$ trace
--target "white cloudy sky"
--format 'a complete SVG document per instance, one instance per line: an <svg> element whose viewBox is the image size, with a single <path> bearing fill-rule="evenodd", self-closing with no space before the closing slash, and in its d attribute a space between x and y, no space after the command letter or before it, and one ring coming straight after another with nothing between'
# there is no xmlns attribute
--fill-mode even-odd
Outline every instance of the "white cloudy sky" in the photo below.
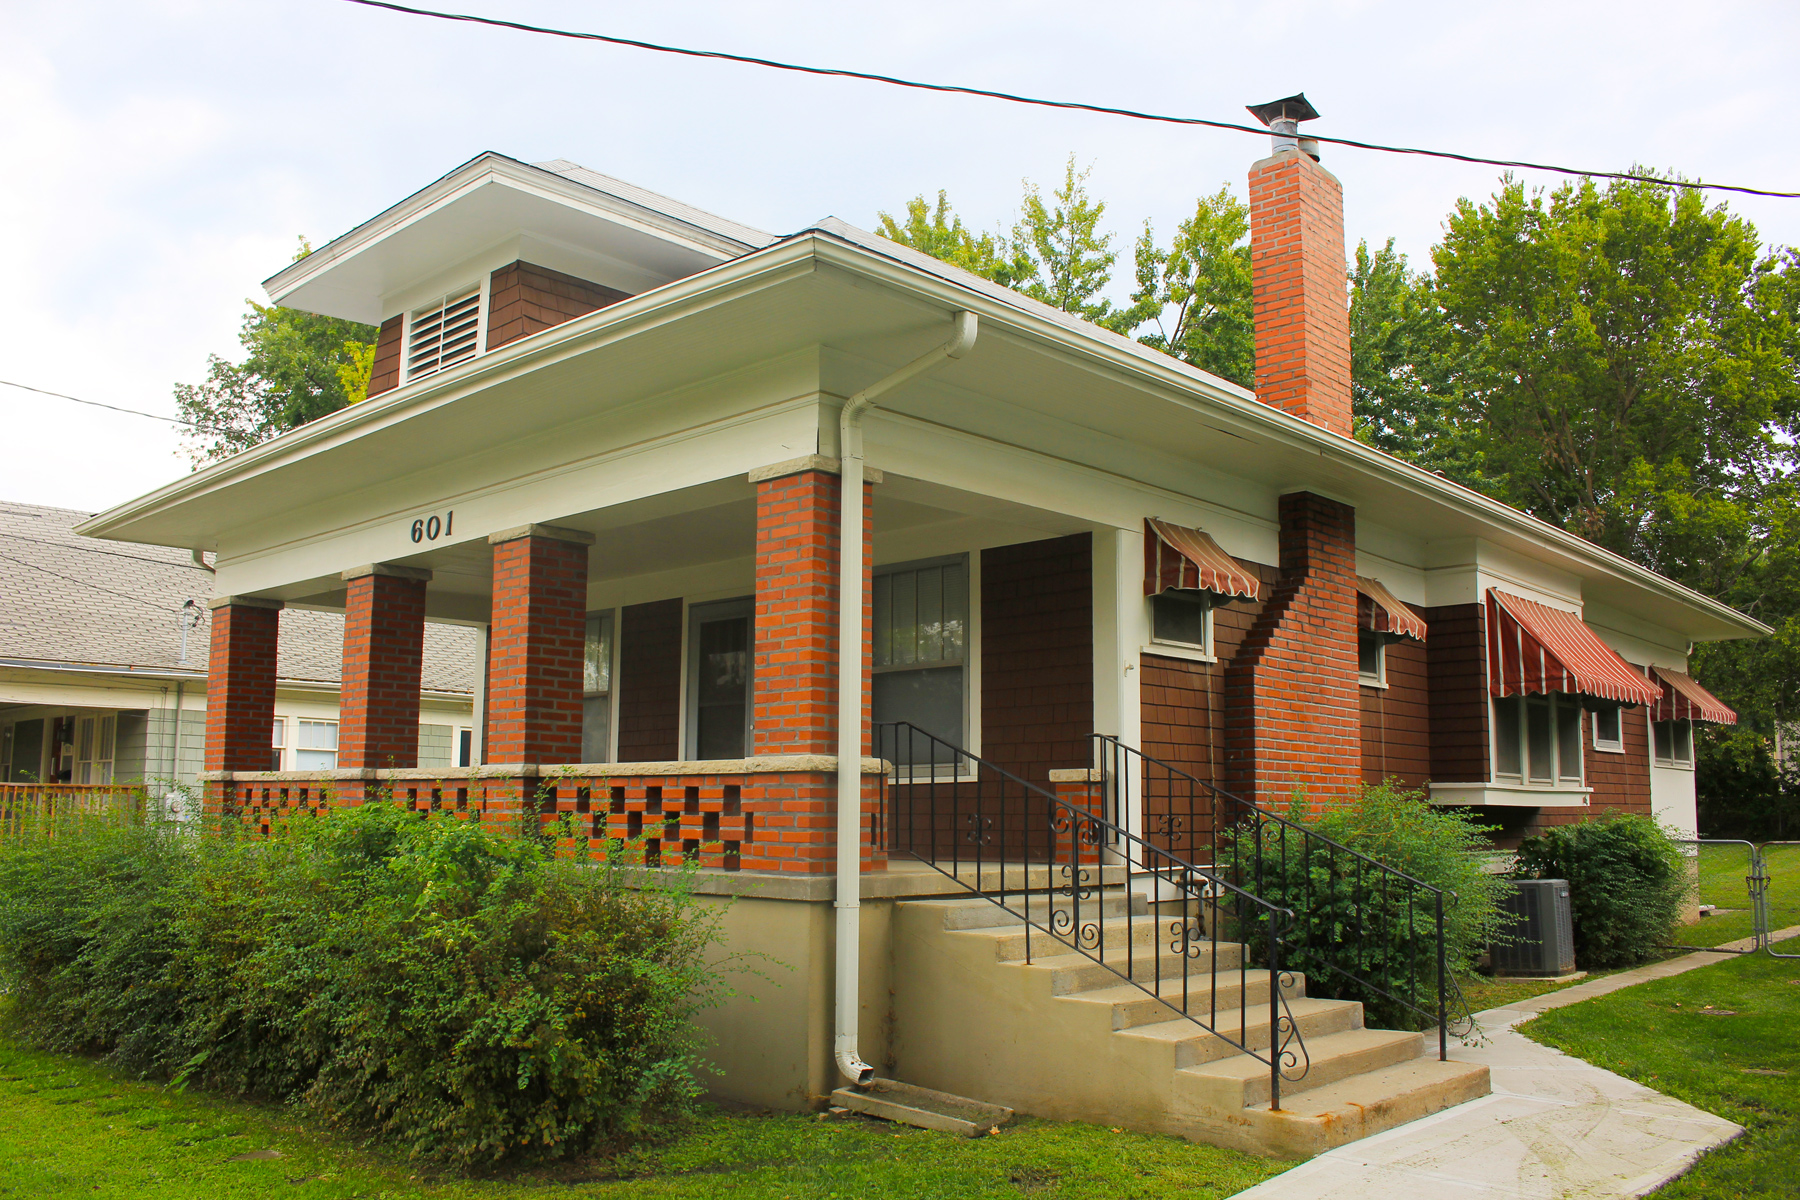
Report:
<svg viewBox="0 0 1800 1200"><path fill-rule="evenodd" d="M877 212L941 187L980 226L1011 218L1024 176L1051 183L1070 151L1088 164L1123 250L1146 217L1166 231L1199 194L1242 179L1265 140L778 73L403 16L329 0L0 0L0 212L6 285L0 289L0 379L170 414L172 383L202 378L207 353L233 354L244 300L290 258L297 234L324 242L484 149L532 160L566 157L778 233L830 214L870 227ZM459 11L812 63L1175 113L1243 121L1242 105L1305 90L1323 114L1317 133L1615 170L1639 162L1709 179L1800 191L1800 169L1783 130L1800 100L1800 5L1777 2L1310 2L1233 4L1164 0L918 0L878 6L839 1L444 0ZM98 510L164 483L188 469L171 427L0 387L7 459L0 498ZM1386 239L1423 260L1456 198L1490 194L1496 170L1328 148L1326 162L1346 183L1349 238ZM1770 242L1800 243L1800 201L1730 198Z"/></svg>

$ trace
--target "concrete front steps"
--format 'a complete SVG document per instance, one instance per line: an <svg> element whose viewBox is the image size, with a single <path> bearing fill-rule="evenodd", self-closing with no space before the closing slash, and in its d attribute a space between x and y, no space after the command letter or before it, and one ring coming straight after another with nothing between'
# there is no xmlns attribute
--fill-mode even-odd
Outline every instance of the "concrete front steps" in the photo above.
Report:
<svg viewBox="0 0 1800 1200"><path fill-rule="evenodd" d="M1269 1066L1225 1039L1266 1054L1270 1039L1270 973L1244 966L1242 945L1202 946L1199 956L1185 960L1169 951L1173 919L1151 919L1142 898L1112 887L1079 907L1080 923L1103 944L1106 967L1040 928L1031 930L1031 962L1026 962L1026 935L1020 920L986 899L957 897L900 901L893 912L894 991L890 1013L891 1073L898 1079L1048 1117L1151 1130L1250 1151L1291 1156L1314 1154L1489 1093L1487 1067L1427 1057L1422 1034L1364 1028L1360 1003L1307 997L1301 976L1282 992L1305 1045L1305 1075L1282 1081L1280 1109L1271 1109ZM1033 897L1033 922L1049 924L1042 893ZM1186 1009L1224 1038L1181 1016L1184 982Z"/></svg>

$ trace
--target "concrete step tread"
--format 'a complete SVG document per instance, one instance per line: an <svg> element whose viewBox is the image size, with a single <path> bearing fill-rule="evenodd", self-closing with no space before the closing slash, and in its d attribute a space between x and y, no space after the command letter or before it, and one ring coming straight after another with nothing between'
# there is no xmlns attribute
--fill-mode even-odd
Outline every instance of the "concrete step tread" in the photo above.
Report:
<svg viewBox="0 0 1800 1200"><path fill-rule="evenodd" d="M1215 1036L1185 1018L1178 1018L1114 1031L1114 1036L1139 1038L1158 1042L1179 1043L1198 1038L1209 1038ZM1268 1022L1268 1008L1266 1004L1252 1007L1247 1021L1241 1025L1238 1008L1220 1009L1213 1024L1220 1029L1234 1033L1243 1027L1253 1034L1267 1029ZM1356 1002L1302 997L1288 1000L1287 1010L1295 1020L1304 1022L1309 1018L1352 1008ZM1208 1020L1210 1014L1204 1008L1196 1008L1196 1015Z"/></svg>
<svg viewBox="0 0 1800 1200"><path fill-rule="evenodd" d="M1108 946L1104 959L1081 953L1035 954L1029 964L1021 960L1011 965L1052 970L1061 970L1096 964L1103 961L1111 965L1116 957L1121 968L1126 957L1126 946ZM1145 968L1152 962L1165 963L1165 969L1179 978L1178 968L1183 960L1172 953L1155 954L1143 947L1134 947L1131 957L1134 964ZM1186 960L1192 975L1203 978L1210 973L1213 957L1210 951L1199 957ZM1219 973L1236 975L1239 969L1234 956L1244 948L1234 943L1220 943L1221 956L1234 959L1229 966L1219 966ZM1267 973L1253 966L1245 969L1245 975L1252 977Z"/></svg>
<svg viewBox="0 0 1800 1200"><path fill-rule="evenodd" d="M1304 1040L1306 1054L1314 1067L1333 1058L1375 1051L1402 1050L1407 1042L1419 1044L1420 1034L1411 1032L1361 1028ZM1231 1080L1253 1080L1268 1075L1269 1065L1248 1055L1240 1055L1178 1069L1192 1074ZM1304 1079L1292 1084L1284 1082L1284 1088L1293 1087L1297 1093L1306 1086Z"/></svg>
<svg viewBox="0 0 1800 1200"><path fill-rule="evenodd" d="M1133 984L1121 983L1117 985L1062 995L1059 999L1102 1004L1134 1003L1149 998L1144 988ZM1210 974L1204 971L1190 977L1189 1004L1201 1001L1212 992ZM1219 972L1218 996L1236 995L1239 989L1239 971L1235 967ZM1242 981L1254 989L1267 983L1268 971L1254 969L1244 973ZM1178 1002L1181 994L1178 976L1173 987L1165 980L1161 990L1163 996ZM1290 998L1303 993L1304 978L1294 974L1293 990L1288 993Z"/></svg>
<svg viewBox="0 0 1800 1200"><path fill-rule="evenodd" d="M1356 1075L1284 1098L1278 1115L1300 1119L1329 1120L1346 1109L1366 1110L1393 1103L1423 1090L1479 1086L1479 1094L1487 1094L1486 1078L1489 1070L1486 1065L1454 1061L1440 1061L1431 1055ZM1264 1113L1270 1112L1268 1103L1249 1106Z"/></svg>

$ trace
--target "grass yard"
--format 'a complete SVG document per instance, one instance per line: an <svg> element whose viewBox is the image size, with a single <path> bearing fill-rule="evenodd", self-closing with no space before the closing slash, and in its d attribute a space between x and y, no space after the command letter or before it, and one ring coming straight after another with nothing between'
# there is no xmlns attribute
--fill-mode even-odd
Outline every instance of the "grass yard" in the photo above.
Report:
<svg viewBox="0 0 1800 1200"><path fill-rule="evenodd" d="M1746 883L1748 872L1748 850L1741 846L1700 846L1699 851L1699 902L1728 910L1724 915L1704 918L1697 925L1685 927L1676 934L1684 944L1712 946L1753 935ZM1780 846L1767 849L1765 861L1769 878L1770 927L1773 931L1800 924L1800 846Z"/></svg>
<svg viewBox="0 0 1800 1200"><path fill-rule="evenodd" d="M811 1116L708 1112L683 1135L654 1150L498 1180L434 1179L304 1126L291 1112L184 1093L130 1080L91 1061L31 1051L0 1041L0 1197L80 1197L127 1200L153 1195L195 1200L278 1196L295 1200L508 1200L588 1197L804 1200L831 1197L1036 1197L1040 1198L1227 1197L1292 1165L1174 1139L1027 1119L975 1141L858 1118L822 1120Z"/></svg>
<svg viewBox="0 0 1800 1200"><path fill-rule="evenodd" d="M1655 1193L1664 1200L1742 1200L1800 1196L1800 1009L1800 962L1779 960L1761 954L1740 957L1552 1011L1519 1027L1528 1036L1746 1126L1746 1136L1705 1156L1690 1174Z"/></svg>

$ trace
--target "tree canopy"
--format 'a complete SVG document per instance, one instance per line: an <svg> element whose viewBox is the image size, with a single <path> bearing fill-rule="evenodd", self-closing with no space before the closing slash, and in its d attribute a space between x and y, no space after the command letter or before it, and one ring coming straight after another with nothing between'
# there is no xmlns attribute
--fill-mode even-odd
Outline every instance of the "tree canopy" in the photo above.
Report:
<svg viewBox="0 0 1800 1200"><path fill-rule="evenodd" d="M216 355L209 356L207 378L200 384L175 384L174 393L182 418L201 428L187 451L196 466L231 455L366 398L377 330L367 325L249 301L238 339L246 351L242 361L231 363ZM303 238L297 260L311 252Z"/></svg>

